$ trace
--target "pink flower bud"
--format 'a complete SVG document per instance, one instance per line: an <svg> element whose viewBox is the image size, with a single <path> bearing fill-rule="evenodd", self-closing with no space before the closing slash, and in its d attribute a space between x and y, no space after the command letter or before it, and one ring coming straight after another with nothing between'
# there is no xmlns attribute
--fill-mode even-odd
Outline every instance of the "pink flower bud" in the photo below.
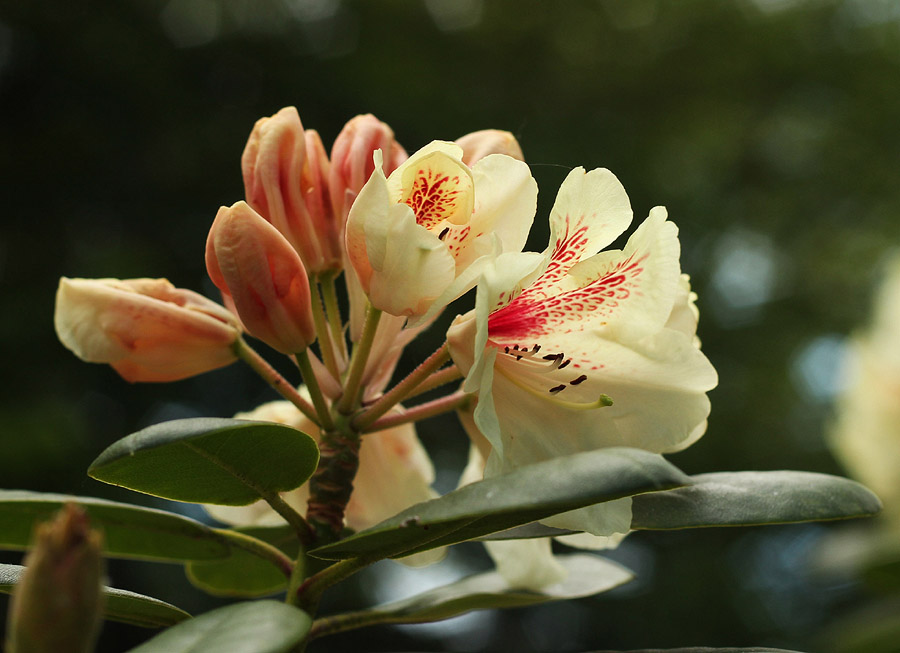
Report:
<svg viewBox="0 0 900 653"><path fill-rule="evenodd" d="M249 332L275 349L289 355L303 351L317 338L312 315L309 284L306 270L298 254L283 236L244 202L239 202L230 207L220 207L209 234L206 251L207 270L213 282L231 300L241 320Z"/></svg>
<svg viewBox="0 0 900 653"><path fill-rule="evenodd" d="M388 175L407 159L407 153L401 145L395 141L393 129L370 114L356 116L347 123L336 139L331 152L331 170L329 181L332 206L343 225L354 200L374 170L373 154L375 150L381 150L383 158L383 172Z"/></svg>
<svg viewBox="0 0 900 653"><path fill-rule="evenodd" d="M454 142L464 149L462 159L465 164L471 167L479 160L491 154L503 154L524 162L524 157L520 146L513 134L507 131L488 129L465 134Z"/></svg>
<svg viewBox="0 0 900 653"><path fill-rule="evenodd" d="M271 117L258 120L249 138L242 156L241 163L247 203L260 215L274 226L295 248L309 271L314 272L341 268L341 255L339 233L327 188L329 173L328 159L317 133L304 130L296 108L287 106Z"/></svg>
<svg viewBox="0 0 900 653"><path fill-rule="evenodd" d="M176 288L165 279L75 279L61 278L56 298L55 327L60 341L81 359L89 362L108 363L126 380L132 382L158 382L179 380L227 365L237 360L231 346L240 335L240 329L233 315L223 307L193 291Z"/></svg>

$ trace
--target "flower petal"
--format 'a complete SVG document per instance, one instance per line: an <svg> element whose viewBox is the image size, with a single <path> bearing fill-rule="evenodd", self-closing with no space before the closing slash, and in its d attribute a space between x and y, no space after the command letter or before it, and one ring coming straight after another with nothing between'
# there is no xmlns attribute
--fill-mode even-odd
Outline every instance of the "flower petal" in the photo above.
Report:
<svg viewBox="0 0 900 653"><path fill-rule="evenodd" d="M471 228L469 239L456 245L453 229L448 233L444 240L455 254L458 268L465 268L472 260L489 253L491 245L487 237L497 238L501 252L520 252L525 245L535 214L538 190L529 168L525 163L504 155L494 154L479 161L472 170L475 188L474 213L470 222Z"/></svg>
<svg viewBox="0 0 900 653"><path fill-rule="evenodd" d="M632 214L629 200L622 185L612 173L605 169L595 169L587 173L580 167L571 171L561 186L550 216L550 242L546 251L548 258L547 268L528 290L534 298L545 298L557 293L560 283L574 264L595 254L615 240L631 224Z"/></svg>
<svg viewBox="0 0 900 653"><path fill-rule="evenodd" d="M535 538L534 539L485 541L485 546L496 566L498 572L511 587L538 591L545 587L561 582L568 576L568 572L554 557L551 550L551 538Z"/></svg>
<svg viewBox="0 0 900 653"><path fill-rule="evenodd" d="M474 206L474 182L471 171L461 162L462 150L453 144L437 141L417 152L399 167L388 179L388 188L392 200L406 204L412 209L417 223L429 230L434 230L444 221L458 225L464 225L470 220Z"/></svg>
<svg viewBox="0 0 900 653"><path fill-rule="evenodd" d="M573 266L565 276L553 279L552 295L544 294L550 289L545 282L550 268L511 302L490 316L489 327L491 339L498 346L531 346L536 343L541 345L555 334L584 331L588 329L618 329L625 337L638 338L661 328L669 317L678 291L680 275L679 262L680 249L675 225L665 220L665 210L658 206L632 236L623 251L602 252Z"/></svg>

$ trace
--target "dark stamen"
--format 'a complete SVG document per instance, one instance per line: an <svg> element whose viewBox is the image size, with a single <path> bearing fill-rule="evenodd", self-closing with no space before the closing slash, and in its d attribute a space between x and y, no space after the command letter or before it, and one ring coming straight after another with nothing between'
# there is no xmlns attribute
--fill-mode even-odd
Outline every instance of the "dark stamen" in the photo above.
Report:
<svg viewBox="0 0 900 653"><path fill-rule="evenodd" d="M439 237L439 240L443 240L448 233L449 233L450 229L449 227L445 227L441 232L438 237Z"/></svg>
<svg viewBox="0 0 900 653"><path fill-rule="evenodd" d="M572 359L567 359L559 365L558 369L561 369L565 367L571 363Z"/></svg>
<svg viewBox="0 0 900 653"><path fill-rule="evenodd" d="M577 385L583 382L587 379L586 375L582 374L582 375L575 379L569 382L571 386L572 385Z"/></svg>
<svg viewBox="0 0 900 653"><path fill-rule="evenodd" d="M555 394L565 389L566 386L563 384L561 384L550 389L549 391L551 394Z"/></svg>

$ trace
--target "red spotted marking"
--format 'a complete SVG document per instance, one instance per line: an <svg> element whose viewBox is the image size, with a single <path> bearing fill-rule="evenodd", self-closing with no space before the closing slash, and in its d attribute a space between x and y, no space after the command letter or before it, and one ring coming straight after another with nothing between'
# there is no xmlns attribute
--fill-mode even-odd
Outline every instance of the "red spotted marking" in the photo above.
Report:
<svg viewBox="0 0 900 653"><path fill-rule="evenodd" d="M488 322L491 339L540 339L542 335L550 332L565 333L583 329L586 321L604 323L609 320L622 303L632 295L640 292L640 280L648 254L638 257L632 255L621 261L599 277L579 288L561 292L548 297L533 291L534 287L542 282L543 276L531 287L523 292L508 304L491 314Z"/></svg>
<svg viewBox="0 0 900 653"><path fill-rule="evenodd" d="M417 223L429 229L433 228L453 213L458 205L458 197L461 193L459 176L450 176L441 174L429 169L418 169L411 193L404 202L415 212Z"/></svg>

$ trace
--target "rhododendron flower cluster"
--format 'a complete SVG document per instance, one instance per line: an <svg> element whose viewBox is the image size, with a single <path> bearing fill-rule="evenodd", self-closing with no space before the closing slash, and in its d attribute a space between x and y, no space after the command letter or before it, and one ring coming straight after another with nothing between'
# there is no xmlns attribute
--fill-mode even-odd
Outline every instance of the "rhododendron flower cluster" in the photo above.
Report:
<svg viewBox="0 0 900 653"><path fill-rule="evenodd" d="M535 215L538 189L516 139L506 131L484 130L450 141L435 140L408 156L388 126L369 114L351 119L327 153L317 132L304 128L296 109L291 106L255 123L240 161L246 196L215 214L206 246L206 266L224 305L158 280L61 280L55 321L61 341L85 360L109 363L128 381L170 381L243 359L284 397L236 418L287 425L313 436L321 456L315 472L302 487L245 507L209 506L209 514L226 523L244 526L292 522L308 546L338 541L348 529L363 530L433 496L431 463L415 432L414 422L455 411L472 442L472 458L461 485L563 456L623 445L660 455L686 447L703 434L710 406L705 394L716 385L716 373L698 347L696 298L680 268L677 229L659 206L634 232L622 250L604 250L631 224L632 212L626 192L611 171L574 169L564 180L550 215L550 242L543 252L523 252ZM566 540L580 546L610 546L631 529L629 497L546 518L544 524L586 535ZM549 557L549 539L489 544L501 574L516 585L538 587L560 581L565 574ZM474 289L474 309L461 308L442 345L405 378L390 385L403 348L454 302ZM300 379L286 380L244 338L254 337L295 362ZM445 395L421 402L419 394L447 387Z"/></svg>

